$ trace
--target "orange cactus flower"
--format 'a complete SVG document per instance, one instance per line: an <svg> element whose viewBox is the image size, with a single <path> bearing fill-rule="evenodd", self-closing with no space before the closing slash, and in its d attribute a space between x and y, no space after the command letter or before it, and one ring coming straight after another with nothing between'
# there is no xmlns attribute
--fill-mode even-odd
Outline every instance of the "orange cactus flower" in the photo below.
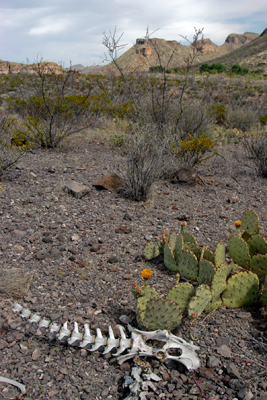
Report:
<svg viewBox="0 0 267 400"><path fill-rule="evenodd" d="M236 228L237 227L241 227L242 223L241 221L235 221Z"/></svg>
<svg viewBox="0 0 267 400"><path fill-rule="evenodd" d="M186 226L187 224L187 222L186 221L182 221L181 224L182 226Z"/></svg>
<svg viewBox="0 0 267 400"><path fill-rule="evenodd" d="M144 269L141 273L142 277L145 279L151 278L149 277L152 275L152 271L149 269Z"/></svg>

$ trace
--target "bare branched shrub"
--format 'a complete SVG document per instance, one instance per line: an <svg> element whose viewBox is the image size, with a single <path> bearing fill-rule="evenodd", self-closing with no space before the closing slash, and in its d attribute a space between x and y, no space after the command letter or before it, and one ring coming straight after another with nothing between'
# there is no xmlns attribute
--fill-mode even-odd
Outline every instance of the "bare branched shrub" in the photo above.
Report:
<svg viewBox="0 0 267 400"><path fill-rule="evenodd" d="M255 124L258 120L258 117L257 112L256 114L254 110L247 110L243 108L239 108L235 109L229 109L227 117L227 121L230 126L234 129L237 129L243 131L249 131Z"/></svg>
<svg viewBox="0 0 267 400"><path fill-rule="evenodd" d="M136 201L146 200L150 193L152 185L155 181L159 179L163 172L164 168L164 151L162 146L157 146L152 137L148 138L142 135L131 138L128 142L126 148L127 153L126 156L126 162L125 171L121 173L124 180L125 184L122 194L126 197Z"/></svg>
<svg viewBox="0 0 267 400"><path fill-rule="evenodd" d="M242 141L243 146L247 154L248 159L252 161L255 167L258 174L264 178L267 178L267 133L266 129L262 129L258 128L259 129L255 129L244 137Z"/></svg>
<svg viewBox="0 0 267 400"><path fill-rule="evenodd" d="M22 129L24 135L26 127L28 134L28 139L44 148L54 148L58 146L63 139L93 125L96 119L102 99L98 89L94 89L94 86L90 80L80 83L84 87L81 93L77 94L74 87L79 86L79 73L70 69L61 73L56 73L46 62L36 62L33 68L35 72L37 79L34 95L27 99L13 99L9 100L10 111L18 113L23 119L24 130ZM21 134L20 125L17 128L17 135Z"/></svg>
<svg viewBox="0 0 267 400"><path fill-rule="evenodd" d="M18 161L20 157L26 153L28 147L26 143L14 143L13 140L12 128L13 120L9 118L2 112L0 112L0 178L6 170L10 168Z"/></svg>

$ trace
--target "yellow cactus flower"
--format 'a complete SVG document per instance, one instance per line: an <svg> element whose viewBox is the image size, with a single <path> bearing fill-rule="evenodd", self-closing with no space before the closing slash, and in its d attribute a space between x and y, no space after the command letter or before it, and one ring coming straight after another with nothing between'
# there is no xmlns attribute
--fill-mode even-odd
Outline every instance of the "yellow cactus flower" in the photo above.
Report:
<svg viewBox="0 0 267 400"><path fill-rule="evenodd" d="M242 223L241 221L235 221L236 228L237 227L241 227Z"/></svg>
<svg viewBox="0 0 267 400"><path fill-rule="evenodd" d="M151 277L152 273L153 272L149 269L144 269L141 273L141 274L144 279L147 279Z"/></svg>

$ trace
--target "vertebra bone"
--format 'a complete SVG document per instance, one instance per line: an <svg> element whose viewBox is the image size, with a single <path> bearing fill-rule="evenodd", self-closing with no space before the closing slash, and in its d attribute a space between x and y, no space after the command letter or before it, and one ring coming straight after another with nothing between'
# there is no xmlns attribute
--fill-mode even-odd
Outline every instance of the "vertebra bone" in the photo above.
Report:
<svg viewBox="0 0 267 400"><path fill-rule="evenodd" d="M95 351L104 345L104 355L116 347L117 352L113 354L117 359L120 365L121 363L136 356L154 356L161 360L170 359L175 360L183 364L190 370L194 370L199 367L200 361L195 352L199 348L191 343L187 343L184 339L178 337L165 330L158 330L151 332L147 332L136 329L128 325L128 329L131 333L131 339L128 339L125 334L124 329L121 325L117 325L120 332L120 338L116 339L110 325L109 330L109 337L103 337L101 330L97 329L97 336L91 335L88 323L84 325L84 333L80 333L77 322L74 322L74 330L69 330L66 321L62 326L47 319L43 318L36 314L31 313L31 311L17 303L14 304L13 312L19 312L22 318L29 318L29 322L33 322L38 324L39 328L43 328L49 331L49 337L55 337L61 342L67 341L69 345L82 347L90 351ZM156 340L167 343L161 348L155 348L147 345L146 340ZM178 356L169 355L168 350L172 348L181 350L182 354ZM127 349L128 353L121 355Z"/></svg>

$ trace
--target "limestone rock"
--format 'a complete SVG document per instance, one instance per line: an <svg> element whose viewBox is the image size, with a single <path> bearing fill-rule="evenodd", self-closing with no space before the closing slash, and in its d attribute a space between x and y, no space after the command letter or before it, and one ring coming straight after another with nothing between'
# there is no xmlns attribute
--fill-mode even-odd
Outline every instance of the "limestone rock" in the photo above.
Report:
<svg viewBox="0 0 267 400"><path fill-rule="evenodd" d="M69 181L71 182L66 182L64 187L63 190L71 194L77 198L80 198L84 196L89 192L89 188L87 186L79 184L78 182L74 181Z"/></svg>
<svg viewBox="0 0 267 400"><path fill-rule="evenodd" d="M101 190L105 190L103 189L109 190L118 191L124 187L125 185L123 179L114 173L111 173L99 179L92 184L96 189Z"/></svg>
<svg viewBox="0 0 267 400"><path fill-rule="evenodd" d="M195 182L197 176L197 172L195 168L190 166L182 168L176 173L180 182L193 183Z"/></svg>

